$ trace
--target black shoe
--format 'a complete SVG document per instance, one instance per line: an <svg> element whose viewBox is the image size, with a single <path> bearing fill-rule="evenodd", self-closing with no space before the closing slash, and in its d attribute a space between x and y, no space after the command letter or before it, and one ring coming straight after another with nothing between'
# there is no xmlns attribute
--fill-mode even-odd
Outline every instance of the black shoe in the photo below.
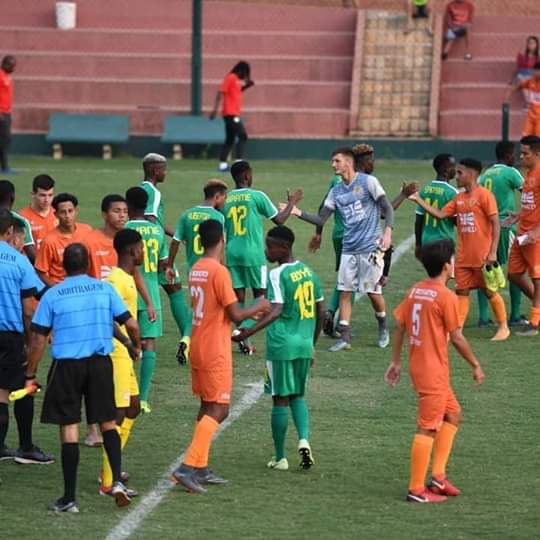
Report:
<svg viewBox="0 0 540 540"><path fill-rule="evenodd" d="M512 319L508 321L508 326L511 327L526 326L530 325L528 319L523 315L519 315L521 316L517 319Z"/></svg>
<svg viewBox="0 0 540 540"><path fill-rule="evenodd" d="M65 503L62 497L49 505L48 510L58 513L64 512L67 513L79 513L79 509L75 501Z"/></svg>
<svg viewBox="0 0 540 540"><path fill-rule="evenodd" d="M198 483L202 485L206 484L215 485L223 485L228 483L229 481L215 474L206 467L202 468L198 468L195 474L195 478Z"/></svg>
<svg viewBox="0 0 540 540"><path fill-rule="evenodd" d="M55 460L53 456L45 453L38 447L34 445L31 449L27 451L23 451L21 448L17 449L14 459L15 462L21 464L52 464Z"/></svg>
<svg viewBox="0 0 540 540"><path fill-rule="evenodd" d="M334 337L335 334L334 329L334 319L335 313L329 310L325 312L325 315L323 325L323 330L324 334L330 337Z"/></svg>
<svg viewBox="0 0 540 540"><path fill-rule="evenodd" d="M207 490L200 484L196 476L197 472L195 468L182 464L172 473L171 479L175 484L179 484L183 486L188 492L196 494L206 494Z"/></svg>
<svg viewBox="0 0 540 540"><path fill-rule="evenodd" d="M486 328L495 326L495 324L492 319L484 320L479 319L478 324L478 328Z"/></svg>
<svg viewBox="0 0 540 540"><path fill-rule="evenodd" d="M187 364L189 356L190 342L190 337L184 337L179 341L176 356L178 363L182 366Z"/></svg>
<svg viewBox="0 0 540 540"><path fill-rule="evenodd" d="M11 460L15 458L16 452L15 450L7 448L5 445L4 447L0 448L0 461Z"/></svg>
<svg viewBox="0 0 540 540"><path fill-rule="evenodd" d="M239 350L242 354L250 356L253 355L256 350L254 345L249 342L249 340L245 340L238 342Z"/></svg>

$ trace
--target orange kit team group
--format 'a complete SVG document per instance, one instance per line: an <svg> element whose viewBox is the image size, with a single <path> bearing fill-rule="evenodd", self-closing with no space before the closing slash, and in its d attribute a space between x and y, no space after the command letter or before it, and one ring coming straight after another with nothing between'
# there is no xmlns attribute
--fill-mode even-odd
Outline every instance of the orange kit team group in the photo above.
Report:
<svg viewBox="0 0 540 540"><path fill-rule="evenodd" d="M6 308L0 322L0 459L29 463L51 463L55 460L32 442L33 395L39 386L35 373L50 340L50 364L40 421L60 426L64 494L48 506L54 512L78 512L76 491L82 399L85 404L90 444L95 444L92 426L99 425L103 450L100 493L113 497L119 507L129 504L138 493L126 485L129 475L121 470L122 453L137 414L150 411L149 393L156 360L156 339L163 334L159 288L165 288L181 336L176 357L181 364L190 361L193 393L201 399L193 436L182 463L170 479L191 493L206 493L209 486L228 483L207 467L212 437L229 412L232 387L231 336L245 355L253 352L250 336L266 328L266 391L272 396L271 431L275 451L267 466L281 472L289 469L285 446L290 411L297 433L300 467L308 471L315 463L309 440L309 414L305 394L319 331L336 339L329 352L351 350L351 315L356 292L368 295L378 325L376 344L383 349L390 343L384 294L391 262L394 211L407 199L416 204L416 255L426 270L427 278L413 285L394 313L397 325L391 362L384 379L393 387L400 379L402 343L408 336L410 377L418 397L417 431L412 444L408 502L441 502L461 493L446 476L446 467L461 418L460 406L450 385L447 342L451 343L471 366L476 384L483 383L484 374L462 331L469 309L469 291L478 289L481 325L489 326L488 304L493 310L497 328L492 341L507 340L511 326L521 327L517 334L527 338L538 334L540 309L540 137L526 136L520 142L520 155L526 178L514 167L516 148L512 142L497 143L495 163L484 170L478 160L439 153L432 162L436 178L420 189L416 182L405 183L391 202L374 174L375 150L368 143L335 150L330 158L334 176L316 214L299 209L303 190L287 193L287 202L276 207L265 193L254 189L252 167L244 160L232 164L233 189L220 179L206 182L202 203L183 212L175 230L164 223L164 205L158 185L166 179L167 160L159 154L149 154L143 159L144 181L121 195L107 195L102 202L103 227L95 229L77 222L77 197L63 192L53 197L54 180L45 174L35 178L31 206L13 213L14 185L0 180L0 295ZM320 282L315 272L293 256L294 232L282 224L292 215L317 227L308 248L319 250L323 225L334 214L333 242L336 255L337 284L325 311ZM9 392L22 388L28 391L13 405L19 433L19 449L6 448ZM175 261L180 244L185 243L191 310L185 302ZM505 286L504 265L508 264L511 302L510 318L498 289ZM520 314L521 293L532 299L529 320ZM276 223L264 239L264 217ZM515 192L521 192L521 209L516 213ZM246 302L246 289L253 289L254 303ZM454 278L455 294L446 286ZM277 264L267 275L267 262ZM133 367L140 363L139 382ZM169 250L164 236L173 237ZM433 453L431 477L426 478Z"/></svg>

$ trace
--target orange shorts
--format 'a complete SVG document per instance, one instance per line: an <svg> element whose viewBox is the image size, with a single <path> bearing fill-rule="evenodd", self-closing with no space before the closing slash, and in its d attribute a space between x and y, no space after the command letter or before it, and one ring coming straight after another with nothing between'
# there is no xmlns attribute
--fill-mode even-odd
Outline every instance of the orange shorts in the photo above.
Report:
<svg viewBox="0 0 540 540"><path fill-rule="evenodd" d="M534 115L530 114L527 114L522 134L523 136L532 135L540 136L540 115Z"/></svg>
<svg viewBox="0 0 540 540"><path fill-rule="evenodd" d="M213 402L223 404L229 404L231 399L232 387L232 369L226 370L213 371L194 368L192 367L191 371L192 377L192 390L193 394L199 396L204 402Z"/></svg>
<svg viewBox="0 0 540 540"><path fill-rule="evenodd" d="M485 288L485 284L481 268L461 267L455 267L455 282L457 290Z"/></svg>
<svg viewBox="0 0 540 540"><path fill-rule="evenodd" d="M508 272L511 274L521 274L527 272L532 279L536 279L540 278L540 243L529 244L521 246L517 241L512 244L509 258L508 267Z"/></svg>
<svg viewBox="0 0 540 540"><path fill-rule="evenodd" d="M442 425L446 413L452 413L456 414L460 412L461 408L451 387L448 387L447 390L440 393L429 393L429 394L418 392L418 401L417 426L422 429L429 430L439 430Z"/></svg>

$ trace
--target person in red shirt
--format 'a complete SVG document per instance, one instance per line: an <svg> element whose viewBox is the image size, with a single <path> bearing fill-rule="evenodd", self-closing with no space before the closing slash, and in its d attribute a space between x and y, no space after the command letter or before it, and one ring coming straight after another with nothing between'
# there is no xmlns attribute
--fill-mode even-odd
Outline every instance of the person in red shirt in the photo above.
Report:
<svg viewBox="0 0 540 540"><path fill-rule="evenodd" d="M463 335L459 318L458 297L445 286L453 271L453 242L447 238L421 245L420 259L429 277L414 284L395 311L396 326L391 363L385 374L385 381L393 387L399 382L401 370L401 349L406 335L409 343L409 369L411 382L418 396L417 430L412 444L409 488L406 501L418 503L442 503L448 496L458 496L461 492L447 478L446 469L455 437L462 419L461 409L451 385L448 352L449 341L473 369L473 378L477 386L484 382L484 373L469 344ZM425 481L432 452L433 456L431 480L426 488Z"/></svg>
<svg viewBox="0 0 540 540"><path fill-rule="evenodd" d="M250 65L246 62L242 61L237 63L224 79L216 96L214 108L210 116L211 119L215 118L221 101L222 101L222 114L225 124L225 141L220 156L219 172L224 172L228 170L228 157L232 150L237 138L238 142L236 149L236 159L239 160L243 159L244 155L245 144L248 138L244 125L240 117L242 104L242 92L248 89L254 85L250 75Z"/></svg>
<svg viewBox="0 0 540 540"><path fill-rule="evenodd" d="M450 52L454 42L457 38L464 37L465 39L466 52L464 56L465 60L472 60L472 55L469 51L469 32L472 26L472 21L474 14L474 5L468 0L452 0L446 7L444 20L445 26L444 44L442 58L444 60L448 58Z"/></svg>
<svg viewBox="0 0 540 540"><path fill-rule="evenodd" d="M52 207L52 202L54 195L55 180L50 176L46 174L40 174L33 179L31 199L31 204L23 208L18 213L27 219L30 225L37 251L43 239L57 226L58 222Z"/></svg>
<svg viewBox="0 0 540 540"><path fill-rule="evenodd" d="M0 168L2 173L7 174L14 172L9 168L7 152L9 148L11 137L11 116L13 96L13 83L11 78L11 74L15 70L16 62L15 57L9 55L3 58L0 68Z"/></svg>

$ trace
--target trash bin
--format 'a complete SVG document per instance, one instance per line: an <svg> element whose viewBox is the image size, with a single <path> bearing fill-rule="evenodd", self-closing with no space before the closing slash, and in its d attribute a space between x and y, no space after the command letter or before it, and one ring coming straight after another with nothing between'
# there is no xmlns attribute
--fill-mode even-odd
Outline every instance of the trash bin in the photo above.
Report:
<svg viewBox="0 0 540 540"><path fill-rule="evenodd" d="M56 2L56 18L57 28L64 30L74 29L76 26L76 2Z"/></svg>

